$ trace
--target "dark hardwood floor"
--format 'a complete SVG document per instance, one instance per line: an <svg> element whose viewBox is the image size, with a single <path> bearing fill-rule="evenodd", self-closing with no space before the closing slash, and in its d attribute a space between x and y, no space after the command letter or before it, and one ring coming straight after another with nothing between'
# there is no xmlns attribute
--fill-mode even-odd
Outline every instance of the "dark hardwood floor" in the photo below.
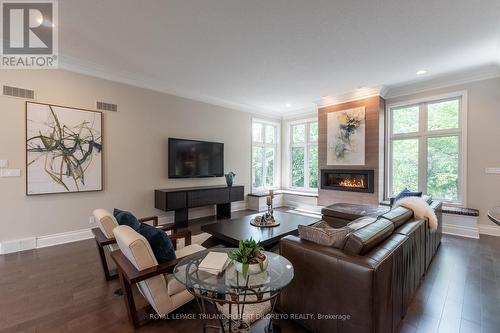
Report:
<svg viewBox="0 0 500 333"><path fill-rule="evenodd" d="M123 299L119 297L113 297L113 291L119 287L118 280L105 282L94 241L87 240L64 245L0 256L0 332L134 332L128 321ZM500 238L484 236L476 240L445 236L431 267L411 305L402 327L402 332L500 332ZM201 322L197 320L160 320L144 326L139 332L202 332ZM282 332L298 333L306 331L291 321L281 321ZM178 314L198 312L195 303L191 302L178 310ZM213 222L213 218L195 220L191 228L195 234L202 224ZM265 322L261 321L252 328L252 332L262 332ZM236 215L251 213L246 211Z"/></svg>

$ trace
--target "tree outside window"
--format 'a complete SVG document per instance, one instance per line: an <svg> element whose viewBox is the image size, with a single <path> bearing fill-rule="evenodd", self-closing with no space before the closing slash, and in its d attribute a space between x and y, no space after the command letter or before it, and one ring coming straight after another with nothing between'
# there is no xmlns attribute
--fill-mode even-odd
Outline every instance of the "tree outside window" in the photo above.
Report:
<svg viewBox="0 0 500 333"><path fill-rule="evenodd" d="M289 150L290 162L290 187L293 189L308 190L317 190L318 186L318 122L316 120L290 124L290 146Z"/></svg>
<svg viewBox="0 0 500 333"><path fill-rule="evenodd" d="M389 191L388 195L393 196L405 188L415 191L421 191L435 198L454 203L461 203L463 197L462 160L461 154L462 136L461 120L462 108L462 96L428 101L410 105L403 105L390 108L389 149Z"/></svg>
<svg viewBox="0 0 500 333"><path fill-rule="evenodd" d="M279 135L278 131L279 125L265 121L253 120L252 127L252 191L258 191L276 187L277 171L278 141Z"/></svg>

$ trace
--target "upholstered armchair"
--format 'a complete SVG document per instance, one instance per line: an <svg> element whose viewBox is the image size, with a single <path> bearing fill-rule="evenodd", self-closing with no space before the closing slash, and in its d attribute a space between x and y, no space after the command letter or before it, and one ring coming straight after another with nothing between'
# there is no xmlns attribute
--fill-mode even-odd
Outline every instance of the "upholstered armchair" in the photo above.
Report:
<svg viewBox="0 0 500 333"><path fill-rule="evenodd" d="M106 251L110 252L118 249L113 233L113 229L119 225L113 214L104 209L97 209L93 211L93 215L98 227L92 229L97 246L103 270L106 280L112 280L118 278L118 273L114 270L110 270L106 257ZM163 230L167 231L175 232L175 227L172 225L158 226L158 216L152 216L144 218L138 220L141 222L152 222L154 227L159 227Z"/></svg>
<svg viewBox="0 0 500 333"><path fill-rule="evenodd" d="M111 256L117 267L124 292L126 305L131 323L137 328L151 319L150 315L155 313L162 316L166 315L181 306L192 300L193 296L175 278L172 274L174 267L182 257L204 250L203 246L196 244L190 244L189 238L185 237L185 247L175 251L177 259L159 265L147 240L141 235L128 226L122 225L113 229L114 234L119 250L111 252ZM136 284L140 292L151 306L139 310L136 307L132 287Z"/></svg>

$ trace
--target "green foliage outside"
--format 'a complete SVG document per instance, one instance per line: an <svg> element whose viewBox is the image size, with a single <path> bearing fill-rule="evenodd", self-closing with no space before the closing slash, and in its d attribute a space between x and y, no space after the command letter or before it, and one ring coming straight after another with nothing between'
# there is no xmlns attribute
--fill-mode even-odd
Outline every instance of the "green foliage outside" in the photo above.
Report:
<svg viewBox="0 0 500 333"><path fill-rule="evenodd" d="M256 188L260 187L263 185L262 164L262 147L253 147L252 152L252 161L253 183L253 187Z"/></svg>
<svg viewBox="0 0 500 333"><path fill-rule="evenodd" d="M309 180L309 187L312 188L317 188L318 186L318 146L313 146L309 147L309 173L310 171Z"/></svg>
<svg viewBox="0 0 500 333"><path fill-rule="evenodd" d="M419 143L418 139L407 139L405 140L394 140L392 143L392 191L395 195L405 188L405 187L412 191L418 191L418 167L419 147Z"/></svg>
<svg viewBox="0 0 500 333"><path fill-rule="evenodd" d="M396 194L406 187L413 191L421 190L436 198L452 200L457 200L459 191L459 137L456 135L428 137L427 142L427 190L418 188L419 162L419 142L422 138L398 139L392 140L392 192ZM459 128L459 100L451 100L427 104L427 126L429 131ZM419 122L419 106L411 106L393 110L393 130L395 134L418 132Z"/></svg>
<svg viewBox="0 0 500 333"><path fill-rule="evenodd" d="M455 200L458 200L459 164L459 140L458 136L449 136L445 137L436 137L428 139L428 157L427 180L428 194L437 198L443 198Z"/></svg>
<svg viewBox="0 0 500 333"><path fill-rule="evenodd" d="M297 187L304 187L304 147L293 147L291 156L292 162L292 186Z"/></svg>

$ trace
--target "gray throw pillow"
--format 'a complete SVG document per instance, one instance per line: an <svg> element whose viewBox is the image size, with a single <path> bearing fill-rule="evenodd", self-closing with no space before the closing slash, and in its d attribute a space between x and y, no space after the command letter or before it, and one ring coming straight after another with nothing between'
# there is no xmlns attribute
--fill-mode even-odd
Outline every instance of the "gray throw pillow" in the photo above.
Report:
<svg viewBox="0 0 500 333"><path fill-rule="evenodd" d="M333 228L327 223L323 221L319 221L319 222L311 226L299 225L298 228L300 238L306 240L322 245L337 248L342 248L345 242L346 238L350 231L351 230L345 227L341 228Z"/></svg>

